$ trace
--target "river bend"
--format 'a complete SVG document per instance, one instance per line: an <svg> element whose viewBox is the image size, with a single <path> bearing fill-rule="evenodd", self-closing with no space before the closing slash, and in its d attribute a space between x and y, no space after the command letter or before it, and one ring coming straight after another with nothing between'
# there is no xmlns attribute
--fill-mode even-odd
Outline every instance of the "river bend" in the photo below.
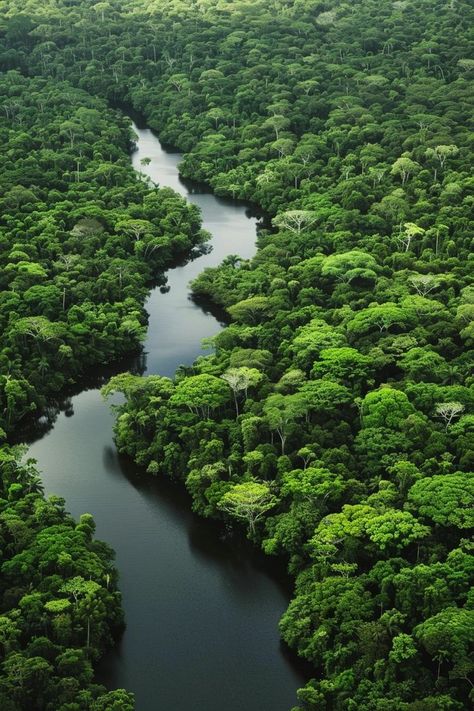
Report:
<svg viewBox="0 0 474 711"><path fill-rule="evenodd" d="M112 437L113 417L97 389L85 389L72 398L72 406L60 413L52 429L31 445L29 455L38 460L47 494L60 494L75 517L90 511L97 523L97 536L110 544L116 551L127 628L118 646L108 654L101 665L100 678L109 688L124 687L136 694L136 711L288 711L295 702L295 689L302 684L301 675L280 644L277 623L288 602L288 592L269 560L244 543L221 537L219 526L192 515L188 496L178 485L144 475L128 459L118 456ZM216 265L229 253L249 259L255 252L257 219L242 205L181 182L177 168L181 155L163 150L157 137L148 129L135 127L139 142L132 156L133 166L161 186L169 186L201 208L204 228L212 234L212 252L168 272L169 293L153 289L145 305L150 316L147 340L145 344L146 372L172 376L179 364L190 364L201 353L200 340L218 332L222 325L190 300L188 284L204 267ZM143 158L151 159L148 165L142 163Z"/></svg>

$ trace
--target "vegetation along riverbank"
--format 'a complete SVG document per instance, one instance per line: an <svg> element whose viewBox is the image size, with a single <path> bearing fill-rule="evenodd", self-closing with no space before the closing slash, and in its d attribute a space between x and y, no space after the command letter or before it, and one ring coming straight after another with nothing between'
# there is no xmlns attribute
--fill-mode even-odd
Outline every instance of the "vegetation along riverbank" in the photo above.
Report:
<svg viewBox="0 0 474 711"><path fill-rule="evenodd" d="M272 217L272 229L261 230L256 257L245 261L234 255L194 279L192 291L226 309L232 323L214 338L215 353L179 370L176 378L119 374L104 387L105 397L118 390L126 396L117 413L116 445L151 473L183 480L199 514L240 525L267 554L284 557L296 582L294 596L280 626L282 638L314 667L314 676L298 694L299 710L455 711L467 708L472 697L472 571L474 391L472 377L474 290L472 283L472 4L463 0L361 0L351 3L314 0L154 2L139 1L5 0L0 5L0 97L2 149L0 178L1 322L0 423L8 440L28 413L39 412L88 366L111 361L139 348L147 322L143 304L148 289L179 254L188 253L205 240L198 210L168 189L156 190L135 176L128 159L131 140L129 121L109 106L132 105L164 141L183 150L182 175L208 183L217 194L256 202ZM111 550L93 538L94 524L86 514L77 525L64 511L64 501L44 499L34 466L21 461L22 450L7 444L2 449L1 539L0 706L6 709L102 710L134 707L128 691L106 692L93 683L92 665L122 623Z"/></svg>

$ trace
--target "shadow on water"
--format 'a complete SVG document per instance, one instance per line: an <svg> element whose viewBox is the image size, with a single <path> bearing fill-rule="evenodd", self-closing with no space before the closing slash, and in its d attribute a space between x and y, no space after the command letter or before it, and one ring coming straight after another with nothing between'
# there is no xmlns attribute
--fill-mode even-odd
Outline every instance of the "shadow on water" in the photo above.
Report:
<svg viewBox="0 0 474 711"><path fill-rule="evenodd" d="M39 415L27 416L22 420L22 427L10 436L13 443L24 443L30 445L46 436L53 428L60 414L63 413L65 417L74 417L74 398L81 393L93 390L98 390L109 381L111 377L120 373L127 372L142 376L146 370L146 354L141 351L109 364L89 368L75 384L63 388L57 396L49 398L48 405Z"/></svg>
<svg viewBox="0 0 474 711"><path fill-rule="evenodd" d="M190 550L197 556L213 565L221 566L238 571L242 569L264 571L287 596L291 593L292 585L282 560L266 556L247 539L243 533L241 527L235 527L223 522L210 519L205 520L192 511L192 500L181 480L152 476L139 466L127 455L118 453L114 446L105 446L103 454L103 467L113 477L127 480L130 486L141 496L150 501L155 501L178 525L186 530Z"/></svg>
<svg viewBox="0 0 474 711"><path fill-rule="evenodd" d="M191 508L192 501L182 482L176 479L150 476L129 457L118 453L113 447L104 447L103 465L112 477L127 481L129 485L159 516L178 530L183 537L186 548L194 563L209 574L218 576L226 591L226 606L243 607L247 605L255 606L255 600L262 595L262 578L267 584L270 580L272 597L277 590L280 600L288 600L292 591L292 584L282 560L266 556L245 537L240 527L233 527L220 521L205 520L194 513ZM117 679L114 664L119 659L126 660L126 646L118 639L118 647L107 654L99 666L99 680L109 685ZM310 665L297 658L284 642L278 640L278 652L298 679L308 678L312 671ZM176 706L184 711L187 707Z"/></svg>

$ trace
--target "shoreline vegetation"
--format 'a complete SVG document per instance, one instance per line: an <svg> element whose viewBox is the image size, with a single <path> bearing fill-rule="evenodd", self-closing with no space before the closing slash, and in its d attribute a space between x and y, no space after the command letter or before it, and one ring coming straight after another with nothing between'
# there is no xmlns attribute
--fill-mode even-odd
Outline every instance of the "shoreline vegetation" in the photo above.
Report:
<svg viewBox="0 0 474 711"><path fill-rule="evenodd" d="M144 185L130 165L131 133L129 119L70 83L27 77L13 70L0 78L0 93L5 119L3 126L0 239L2 244L0 417L1 451L1 579L2 673L0 677L0 704L3 710L57 708L64 703L93 711L112 708L133 709L133 695L121 690L109 692L93 681L93 664L118 635L124 624L111 548L94 538L95 525L90 514L84 514L77 523L66 512L61 497L44 497L40 478L25 446L17 443L31 427L49 429L68 394L92 368L102 368L106 379L107 365L140 351L148 320L143 306L151 284L163 281L163 274L172 264L204 243L207 237L201 230L199 212L170 189L157 190Z"/></svg>
<svg viewBox="0 0 474 711"><path fill-rule="evenodd" d="M352 4L308 0L264 2L53 2L44 8L32 0L26 9L13 0L0 9L0 102L3 113L0 188L2 363L0 381L1 425L7 435L29 411L40 409L90 362L110 362L139 346L146 325L143 302L148 286L177 256L203 242L198 211L170 190L152 190L136 178L129 163L130 132L127 120L106 106L122 101L135 107L165 142L185 151L181 174L210 185L216 194L257 202L271 217L274 229L260 231L257 256L247 262L231 256L193 281L192 292L227 310L231 323L214 339L215 351L172 379L128 373L113 376L102 392L123 392L115 430L117 446L154 475L182 479L192 496L195 512L243 526L252 540L268 554L283 557L296 581L295 595L279 626L284 640L314 667L314 677L298 694L298 710L461 711L472 701L473 558L469 532L473 525L473 403L472 361L474 300L469 257L472 246L472 48L472 6L467 2L362 0ZM92 664L122 624L111 550L93 538L94 523L86 513L76 525L65 512L61 499L45 500L33 464L22 462L23 448L5 445L1 454L1 644L0 705L7 710L129 711L133 696L124 690L106 692L93 683Z"/></svg>

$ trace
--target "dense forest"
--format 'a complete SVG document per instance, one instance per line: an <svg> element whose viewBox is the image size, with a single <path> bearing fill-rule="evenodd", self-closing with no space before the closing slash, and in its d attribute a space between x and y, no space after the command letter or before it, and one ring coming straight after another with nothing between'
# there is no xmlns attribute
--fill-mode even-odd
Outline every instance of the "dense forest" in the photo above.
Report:
<svg viewBox="0 0 474 711"><path fill-rule="evenodd" d="M248 262L234 255L194 280L193 293L227 309L229 324L214 340L214 353L179 369L175 379L126 373L113 377L103 389L105 398L119 390L127 399L117 410L116 445L154 475L183 480L198 514L236 523L268 554L283 557L296 581L293 599L281 622L281 637L314 667L314 678L298 693L300 710L439 711L467 709L474 694L472 560L474 430L472 236L474 185L472 176L473 8L466 0L377 0L164 1L4 0L0 4L0 108L3 113L0 185L1 335L0 418L7 437L28 414L43 412L65 385L72 383L90 366L112 361L138 348L147 324L143 304L148 289L177 257L204 243L198 211L168 189L158 190L134 175L127 157L134 137L119 107L133 107L166 142L185 152L181 174L208 183L216 193L257 203L269 214L256 257ZM93 684L92 665L122 623L111 549L93 538L94 524L87 515L76 525L64 511L64 501L44 499L33 463L21 461L22 448L5 446L2 456L0 623L2 666L0 701L4 709L127 710L134 705L127 691L107 692Z"/></svg>

